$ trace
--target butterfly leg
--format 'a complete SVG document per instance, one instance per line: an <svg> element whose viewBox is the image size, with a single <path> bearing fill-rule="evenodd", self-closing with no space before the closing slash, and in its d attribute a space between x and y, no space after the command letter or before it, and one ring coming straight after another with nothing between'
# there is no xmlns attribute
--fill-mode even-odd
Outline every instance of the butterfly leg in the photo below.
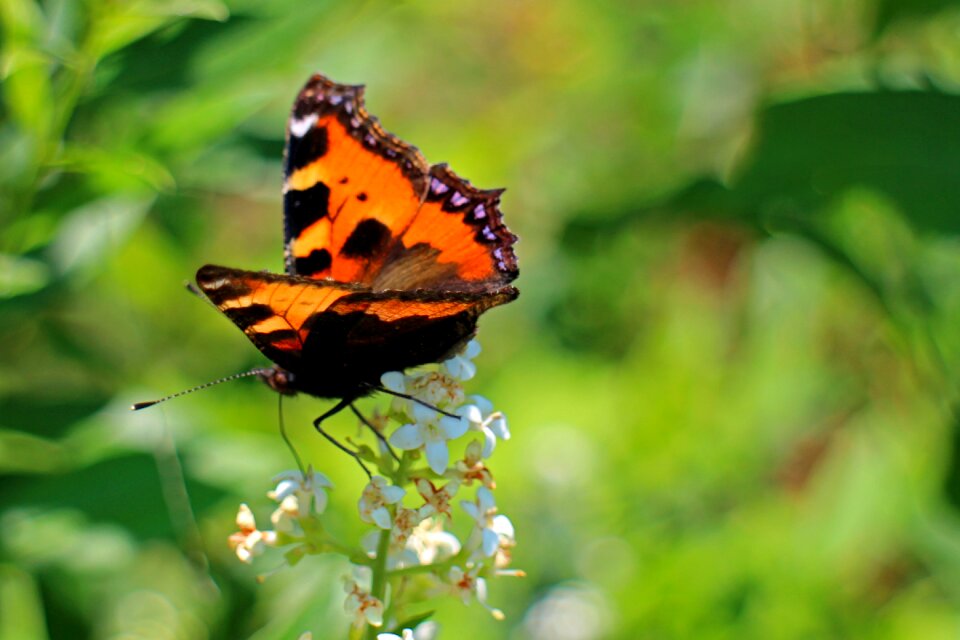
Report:
<svg viewBox="0 0 960 640"><path fill-rule="evenodd" d="M353 398L344 398L338 402L335 406L314 420L313 424L316 430L325 438L335 446L355 459L368 477L372 478L372 474L362 460L358 453L348 448L322 429L321 423L328 418L338 413L348 406L352 405Z"/></svg>
<svg viewBox="0 0 960 640"><path fill-rule="evenodd" d="M448 417L459 418L460 416L446 411L425 401L405 393L394 391L379 385L368 385L370 389L378 391L397 397L409 400L414 402Z"/></svg>
<svg viewBox="0 0 960 640"><path fill-rule="evenodd" d="M363 424L367 426L386 448L394 459L399 463L401 460L392 447L391 447L383 433L379 430L364 416L360 412L351 402L350 407L353 412Z"/></svg>

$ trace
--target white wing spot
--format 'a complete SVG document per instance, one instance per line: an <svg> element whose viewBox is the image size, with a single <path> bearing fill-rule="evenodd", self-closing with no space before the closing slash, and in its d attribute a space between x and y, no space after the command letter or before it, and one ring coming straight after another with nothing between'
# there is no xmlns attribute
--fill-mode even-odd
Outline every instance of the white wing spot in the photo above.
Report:
<svg viewBox="0 0 960 640"><path fill-rule="evenodd" d="M318 118L317 114L313 113L301 119L291 119L289 129L292 136L299 138L303 137L312 127L316 122Z"/></svg>

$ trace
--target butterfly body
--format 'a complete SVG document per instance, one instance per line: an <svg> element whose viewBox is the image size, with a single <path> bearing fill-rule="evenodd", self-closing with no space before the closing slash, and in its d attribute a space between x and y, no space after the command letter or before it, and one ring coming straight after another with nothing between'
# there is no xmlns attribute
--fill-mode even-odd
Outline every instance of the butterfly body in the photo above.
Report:
<svg viewBox="0 0 960 640"><path fill-rule="evenodd" d="M518 273L512 246L516 239L503 223L498 207L501 190L478 190L443 165L429 165L415 148L385 132L364 107L361 87L340 85L318 75L311 78L296 100L288 127L284 191L285 275L206 265L197 272L197 284L210 301L237 325L275 366L260 374L267 384L281 393L301 392L325 398L355 399L379 387L381 374L442 360L456 352L476 331L477 318L487 309L514 300L519 293L510 283Z"/></svg>

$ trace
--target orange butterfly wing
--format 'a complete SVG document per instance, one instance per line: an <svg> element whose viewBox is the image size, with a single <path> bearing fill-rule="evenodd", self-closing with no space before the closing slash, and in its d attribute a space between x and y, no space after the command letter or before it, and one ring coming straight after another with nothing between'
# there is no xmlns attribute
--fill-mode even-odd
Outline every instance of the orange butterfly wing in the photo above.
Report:
<svg viewBox="0 0 960 640"><path fill-rule="evenodd" d="M286 267L289 274L367 284L376 290L440 287L454 291L480 291L505 285L517 277L516 259L512 247L516 237L504 226L499 208L500 190L478 190L443 165L430 166L416 149L386 132L363 106L363 86L338 85L318 74L309 80L296 100L288 127L284 190Z"/></svg>
<svg viewBox="0 0 960 640"><path fill-rule="evenodd" d="M516 289L508 286L496 291L453 293L427 290L409 291L375 291L366 286L206 265L197 272L197 284L219 310L232 320L269 359L301 378L298 385L301 390L324 397L343 397L367 385L377 384L383 371L399 370L443 359L474 334L478 316L485 310L516 298Z"/></svg>

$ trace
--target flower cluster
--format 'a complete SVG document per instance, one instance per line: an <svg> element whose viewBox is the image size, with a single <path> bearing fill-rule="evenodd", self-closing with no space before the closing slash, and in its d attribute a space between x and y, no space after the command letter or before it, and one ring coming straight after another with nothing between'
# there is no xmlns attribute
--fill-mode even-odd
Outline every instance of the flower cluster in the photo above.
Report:
<svg viewBox="0 0 960 640"><path fill-rule="evenodd" d="M248 506L241 505L237 518L238 531L229 540L240 561L249 562L268 547L283 548L286 561L292 565L307 555L328 552L343 553L355 565L351 576L345 579L345 608L357 631L365 628L370 639L378 628L395 629L376 638L434 638L436 626L426 621L413 630L403 628L402 621L410 618L417 602L444 592L468 604L476 600L499 620L504 614L487 603L487 579L498 576L523 576L521 571L508 569L516 537L510 519L498 511L493 491L497 487L487 463L499 441L510 439L506 418L481 396L466 396L461 384L475 376L479 345L472 340L461 353L433 368L410 373L390 372L381 377L382 387L393 396L388 411L361 418L361 435L374 438L374 447L361 445L357 455L376 468L358 500L358 518L371 527L357 545L335 540L324 529L322 516L327 506L327 492L333 486L327 477L312 470L286 472L275 478L276 488L267 495L278 504L271 517L272 529L260 531ZM457 504L468 519L457 521L470 526L458 535L451 528Z"/></svg>

